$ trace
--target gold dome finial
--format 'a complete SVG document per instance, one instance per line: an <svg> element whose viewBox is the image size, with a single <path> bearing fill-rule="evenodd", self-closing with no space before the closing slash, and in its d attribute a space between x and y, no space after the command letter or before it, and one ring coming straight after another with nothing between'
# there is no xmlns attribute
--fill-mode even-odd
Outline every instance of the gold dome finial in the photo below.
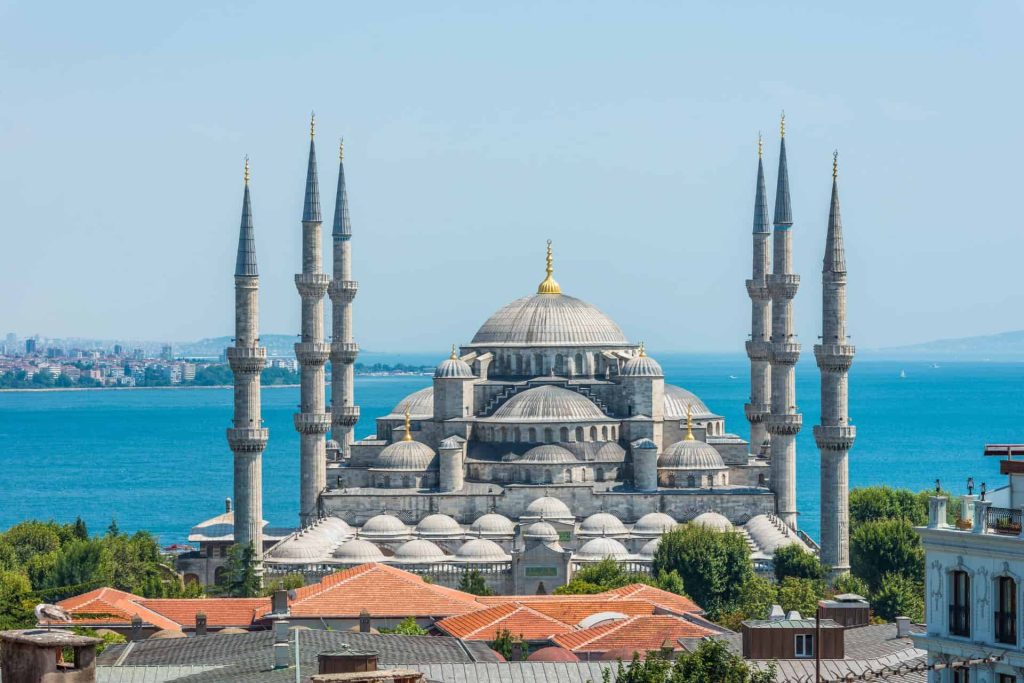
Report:
<svg viewBox="0 0 1024 683"><path fill-rule="evenodd" d="M780 125L780 137L783 138L785 137L785 114L784 109L781 114Z"/></svg>
<svg viewBox="0 0 1024 683"><path fill-rule="evenodd" d="M244 170L244 181L245 185L249 185L250 175L249 158L247 154L245 157Z"/></svg>
<svg viewBox="0 0 1024 683"><path fill-rule="evenodd" d="M411 424L410 411L407 407L404 413L404 417L405 431L403 439L405 441L412 441L411 432Z"/></svg>
<svg viewBox="0 0 1024 683"><path fill-rule="evenodd" d="M833 155L833 163L832 174L833 180L837 180L838 168L838 150L834 150Z"/></svg>
<svg viewBox="0 0 1024 683"><path fill-rule="evenodd" d="M310 133L311 141L315 136L315 128L316 122L315 115L315 111L311 112L310 127Z"/></svg>
<svg viewBox="0 0 1024 683"><path fill-rule="evenodd" d="M560 294L561 290L559 284L553 279L553 262L552 241L548 238L547 243L546 268L546 279L538 286L538 293L543 294Z"/></svg>
<svg viewBox="0 0 1024 683"><path fill-rule="evenodd" d="M452 344L451 348L451 352L450 359L452 360L456 360L459 358L458 357L455 344Z"/></svg>
<svg viewBox="0 0 1024 683"><path fill-rule="evenodd" d="M692 404L687 404L687 432L685 440L690 441L695 440L692 430Z"/></svg>
<svg viewBox="0 0 1024 683"><path fill-rule="evenodd" d="M763 158L763 140L761 132L759 130L758 139L758 158L761 159Z"/></svg>
<svg viewBox="0 0 1024 683"><path fill-rule="evenodd" d="M343 161L344 157L344 138L342 137L339 142L339 161Z"/></svg>

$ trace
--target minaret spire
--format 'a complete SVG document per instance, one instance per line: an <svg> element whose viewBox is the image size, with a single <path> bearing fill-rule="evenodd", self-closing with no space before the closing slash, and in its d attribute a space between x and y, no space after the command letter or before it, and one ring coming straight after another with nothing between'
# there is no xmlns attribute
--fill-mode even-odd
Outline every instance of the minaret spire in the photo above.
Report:
<svg viewBox="0 0 1024 683"><path fill-rule="evenodd" d="M822 342L813 348L821 378L821 424L814 427L814 436L820 452L821 480L821 560L832 567L833 576L849 571L849 533L848 452L856 438L856 428L848 423L848 374L856 349L846 341L846 269L838 191L838 152L833 155L833 180L822 274Z"/></svg>
<svg viewBox="0 0 1024 683"><path fill-rule="evenodd" d="M268 430L261 425L260 374L266 362L266 350L259 345L259 318L258 277L249 184L249 159L245 158L243 203L235 273L235 343L225 351L234 377L234 410L232 427L227 430L227 439L234 456L233 478L234 512L234 539L236 543L253 548L257 573L262 577L262 454L268 439Z"/></svg>
<svg viewBox="0 0 1024 683"><path fill-rule="evenodd" d="M338 444L340 458L346 459L350 456L354 428L360 416L360 408L354 402L354 362L360 350L354 340L352 321L352 304L358 289L358 283L352 279L351 266L351 228L344 165L344 143L342 138L339 142L339 169L332 234L333 254L333 278L328 291L332 303L331 384L331 436Z"/></svg>
<svg viewBox="0 0 1024 683"><path fill-rule="evenodd" d="M763 140L759 133L758 140L758 161L753 218L753 259L751 279L746 281L748 295L751 300L751 327L750 340L745 344L750 363L750 401L745 406L745 413L750 425L750 446L753 453L762 454L768 441L765 421L770 411L770 369L769 365L771 301L767 281L771 261L769 248L770 232L763 163Z"/></svg>
<svg viewBox="0 0 1024 683"><path fill-rule="evenodd" d="M796 339L792 301L799 287L800 277L792 272L792 219L785 140L785 116L784 111L780 124L780 152L774 218L772 273L766 278L771 299L771 342L769 351L771 395L771 412L766 421L767 432L770 436L771 472L771 487L775 494L777 514L785 524L795 529L797 522L796 495L796 436L802 425L802 417L796 410L795 383L795 366L800 354L800 345Z"/></svg>
<svg viewBox="0 0 1024 683"><path fill-rule="evenodd" d="M323 299L329 284L329 277L322 271L321 217L315 148L315 114L310 122L310 143L302 222L302 272L294 277L301 300L301 341L295 344L295 353L300 366L300 412L294 415L294 425L300 436L300 523L305 526L318 519L318 499L326 484L326 448L325 435L330 427L330 416L326 413L325 396L325 365L330 353L330 347L324 340L324 310Z"/></svg>

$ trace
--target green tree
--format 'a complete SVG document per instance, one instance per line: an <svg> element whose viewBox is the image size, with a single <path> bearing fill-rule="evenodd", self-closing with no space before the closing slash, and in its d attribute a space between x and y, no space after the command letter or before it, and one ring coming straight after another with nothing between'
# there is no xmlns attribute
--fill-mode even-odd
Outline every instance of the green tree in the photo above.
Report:
<svg viewBox="0 0 1024 683"><path fill-rule="evenodd" d="M13 571L0 571L0 630L4 630L31 627L34 623L32 592L32 587L27 576L21 573Z"/></svg>
<svg viewBox="0 0 1024 683"><path fill-rule="evenodd" d="M817 556L809 552L799 545L794 543L777 548L773 556L773 562L776 580L780 582L787 577L792 577L805 579L824 580L828 572L828 567L821 564Z"/></svg>
<svg viewBox="0 0 1024 683"><path fill-rule="evenodd" d="M686 525L664 534L655 554L653 568L655 573L676 571L682 579L688 593L707 613L713 619L730 610L741 594L744 586L753 575L747 543L739 533L721 532L695 525Z"/></svg>
<svg viewBox="0 0 1024 683"><path fill-rule="evenodd" d="M792 610L798 611L802 616L807 617L813 616L816 612L818 602L823 596L825 589L825 581L814 579L804 579L788 576L782 580L778 587L778 603L787 613Z"/></svg>
<svg viewBox="0 0 1024 683"><path fill-rule="evenodd" d="M414 617L410 616L404 619L393 628L389 629L380 629L381 633L386 633L404 635L427 635L428 631L419 626Z"/></svg>
<svg viewBox="0 0 1024 683"><path fill-rule="evenodd" d="M882 577L880 588L871 597L871 604L875 615L890 622L895 620L896 616L905 616L917 623L924 622L924 586L902 574L896 573L887 573Z"/></svg>
<svg viewBox="0 0 1024 683"><path fill-rule="evenodd" d="M884 519L861 523L851 535L850 544L851 567L853 574L864 580L873 593L880 588L882 576L888 573L901 573L911 580L923 583L924 577L924 552L920 539L912 527L912 523L906 519Z"/></svg>
<svg viewBox="0 0 1024 683"><path fill-rule="evenodd" d="M472 569L463 572L458 585L458 590L474 595L481 596L493 595L493 591L488 587L482 574L477 569Z"/></svg>
<svg viewBox="0 0 1024 683"><path fill-rule="evenodd" d="M229 597L254 597L260 595L260 585L259 578L255 571L254 552L252 545L244 546L235 543L228 549L227 558L220 586Z"/></svg>

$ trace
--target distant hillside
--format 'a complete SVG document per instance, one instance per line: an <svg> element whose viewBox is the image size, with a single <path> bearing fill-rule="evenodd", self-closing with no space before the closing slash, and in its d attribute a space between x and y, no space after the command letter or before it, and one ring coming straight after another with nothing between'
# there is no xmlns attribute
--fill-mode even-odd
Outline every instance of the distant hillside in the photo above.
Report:
<svg viewBox="0 0 1024 683"><path fill-rule="evenodd" d="M938 340L912 345L864 350L865 355L881 358L906 358L960 360L1024 360L1024 330L989 335Z"/></svg>

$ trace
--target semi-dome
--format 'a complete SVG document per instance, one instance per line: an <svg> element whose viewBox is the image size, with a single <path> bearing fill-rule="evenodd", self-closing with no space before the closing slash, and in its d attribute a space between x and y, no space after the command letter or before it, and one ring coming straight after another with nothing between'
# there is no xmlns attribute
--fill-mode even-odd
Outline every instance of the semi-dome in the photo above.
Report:
<svg viewBox="0 0 1024 683"><path fill-rule="evenodd" d="M559 541L559 535L554 526L544 521L538 521L528 526L523 533L524 538L540 540L546 542Z"/></svg>
<svg viewBox="0 0 1024 683"><path fill-rule="evenodd" d="M444 560L445 556L444 552L436 545L429 540L421 539L414 539L407 542L398 547L395 553L394 558L399 561L413 563L434 562Z"/></svg>
<svg viewBox="0 0 1024 683"><path fill-rule="evenodd" d="M718 531L733 531L733 524L723 515L716 512L710 511L701 514L692 520L692 524L706 527Z"/></svg>
<svg viewBox="0 0 1024 683"><path fill-rule="evenodd" d="M476 538L468 541L461 546L456 552L456 559L469 562L497 562L508 561L510 558L498 544L491 540L482 538Z"/></svg>
<svg viewBox="0 0 1024 683"><path fill-rule="evenodd" d="M575 518L565 503L558 499L548 496L533 500L527 507L523 516L528 517L540 517L559 520L564 519L573 519Z"/></svg>
<svg viewBox="0 0 1024 683"><path fill-rule="evenodd" d="M624 535L628 533L626 528L620 520L614 516L608 513L600 512L591 515L584 520L580 527L580 535Z"/></svg>
<svg viewBox="0 0 1024 683"><path fill-rule="evenodd" d="M466 379L475 377L469 364L459 358L455 347L453 345L451 356L443 361L435 368L434 378L455 378Z"/></svg>
<svg viewBox="0 0 1024 683"><path fill-rule="evenodd" d="M653 559L661 540L661 536L653 539L645 544L640 550L638 554L641 559Z"/></svg>
<svg viewBox="0 0 1024 683"><path fill-rule="evenodd" d="M416 532L422 536L443 537L458 536L464 533L462 528L456 520L448 515L440 514L430 514L422 519L416 526Z"/></svg>
<svg viewBox="0 0 1024 683"><path fill-rule="evenodd" d="M605 537L598 537L591 540L581 546L574 554L574 559L591 560L602 560L608 558L620 560L629 558L629 553L623 544L614 539Z"/></svg>
<svg viewBox="0 0 1024 683"><path fill-rule="evenodd" d="M404 416L407 411L412 419L432 419L433 415L433 406L434 400L433 387L429 386L410 394L401 400L392 410L390 416Z"/></svg>
<svg viewBox="0 0 1024 683"><path fill-rule="evenodd" d="M563 447L552 444L544 444L533 448L527 451L524 455L517 459L517 462L522 463L551 464L572 464L578 462L575 456L569 451Z"/></svg>
<svg viewBox="0 0 1024 683"><path fill-rule="evenodd" d="M687 415L687 405L691 408L693 418L699 418L716 417L698 397L690 391L674 385L664 384L664 418L669 419L685 419Z"/></svg>
<svg viewBox="0 0 1024 683"><path fill-rule="evenodd" d="M349 541L341 545L332 553L332 557L337 560L348 563L359 564L373 562L378 562L384 560L384 555L376 545L367 540L358 538Z"/></svg>
<svg viewBox="0 0 1024 683"><path fill-rule="evenodd" d="M607 418L600 408L589 399L578 393L562 387L547 385L532 388L515 395L498 408L491 418L519 422L529 421L542 422L585 421L602 420Z"/></svg>
<svg viewBox="0 0 1024 683"><path fill-rule="evenodd" d="M489 513L480 517L474 521L470 528L471 532L484 536L510 536L514 534L515 530L515 526L513 522L505 516L495 513Z"/></svg>
<svg viewBox="0 0 1024 683"><path fill-rule="evenodd" d="M422 471L437 465L437 457L433 449L423 443L413 440L402 440L389 445L382 450L375 461L374 467L384 469L411 470Z"/></svg>
<svg viewBox="0 0 1024 683"><path fill-rule="evenodd" d="M635 524L633 528L633 533L640 535L660 535L669 531L677 526L677 522L670 516L664 513L658 512L652 512L642 516Z"/></svg>
<svg viewBox="0 0 1024 683"><path fill-rule="evenodd" d="M408 530L405 524L398 518L393 515L387 514L380 514L371 518L364 524L360 530L361 535L369 537L376 537L380 538L402 536L406 534Z"/></svg>
<svg viewBox="0 0 1024 683"><path fill-rule="evenodd" d="M535 346L539 345L560 346L623 346L629 343L618 325L596 307L579 299L559 293L539 293L512 301L494 313L479 329L472 339L471 346Z"/></svg>
<svg viewBox="0 0 1024 683"><path fill-rule="evenodd" d="M718 470L727 468L719 452L712 446L702 441L691 438L687 438L675 443L668 447L658 459L658 468L693 470Z"/></svg>
<svg viewBox="0 0 1024 683"><path fill-rule="evenodd" d="M646 354L643 344L641 344L639 353L624 364L620 373L622 377L664 377L663 371L659 363Z"/></svg>

